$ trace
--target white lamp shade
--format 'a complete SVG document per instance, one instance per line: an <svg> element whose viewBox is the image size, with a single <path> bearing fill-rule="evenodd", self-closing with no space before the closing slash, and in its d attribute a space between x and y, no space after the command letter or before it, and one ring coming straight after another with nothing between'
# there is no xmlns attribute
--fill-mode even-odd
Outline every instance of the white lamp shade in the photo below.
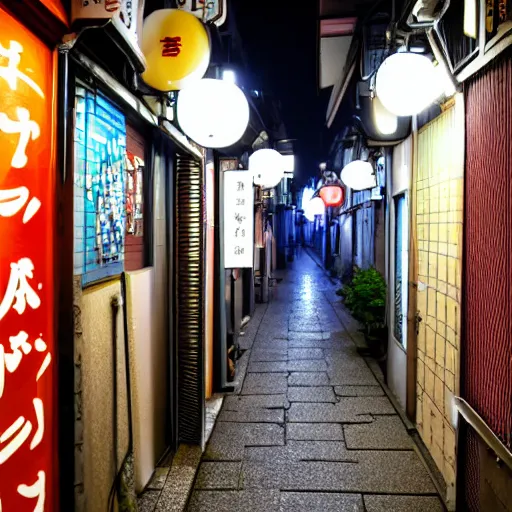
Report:
<svg viewBox="0 0 512 512"><path fill-rule="evenodd" d="M272 188L278 185L284 175L285 161L280 153L272 149L262 149L253 153L249 158L249 169L253 174L255 184L260 186L263 188Z"/></svg>
<svg viewBox="0 0 512 512"><path fill-rule="evenodd" d="M396 115L392 113L384 107L379 97L375 96L372 101L374 124L378 131L383 135L390 135L394 134L397 130L398 126L398 119Z"/></svg>
<svg viewBox="0 0 512 512"><path fill-rule="evenodd" d="M223 148L231 146L240 140L244 134L249 122L250 111L248 102L243 92L233 83L224 80L208 79L202 79L190 84L179 93L177 104L177 115L180 126L184 133L198 144L206 148Z"/></svg>
<svg viewBox="0 0 512 512"><path fill-rule="evenodd" d="M317 215L324 215L325 211L325 205L322 199L318 196L311 199L306 206L304 215L312 223Z"/></svg>
<svg viewBox="0 0 512 512"><path fill-rule="evenodd" d="M432 62L424 55L408 52L401 52L387 57L377 71L376 82L376 92L385 109L398 116L409 116L419 114L441 95L442 91L439 76Z"/></svg>
<svg viewBox="0 0 512 512"><path fill-rule="evenodd" d="M369 162L360 160L355 160L346 165L341 172L341 178L345 185L357 191L373 188L376 186L376 178L373 167Z"/></svg>
<svg viewBox="0 0 512 512"><path fill-rule="evenodd" d="M307 206L309 203L315 192L315 189L311 187L307 187L303 189L301 201L301 209L305 211Z"/></svg>

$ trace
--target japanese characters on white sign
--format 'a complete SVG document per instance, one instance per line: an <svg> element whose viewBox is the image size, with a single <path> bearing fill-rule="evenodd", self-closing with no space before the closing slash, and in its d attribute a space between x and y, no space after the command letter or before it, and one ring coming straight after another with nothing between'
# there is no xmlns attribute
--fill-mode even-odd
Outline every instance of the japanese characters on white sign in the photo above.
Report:
<svg viewBox="0 0 512 512"><path fill-rule="evenodd" d="M224 171L224 248L225 268L251 268L253 264L254 228L254 206L253 175L248 171Z"/></svg>
<svg viewBox="0 0 512 512"><path fill-rule="evenodd" d="M204 22L211 22L218 26L223 25L226 19L227 12L226 5L226 0L177 0L178 8L185 10L196 16Z"/></svg>

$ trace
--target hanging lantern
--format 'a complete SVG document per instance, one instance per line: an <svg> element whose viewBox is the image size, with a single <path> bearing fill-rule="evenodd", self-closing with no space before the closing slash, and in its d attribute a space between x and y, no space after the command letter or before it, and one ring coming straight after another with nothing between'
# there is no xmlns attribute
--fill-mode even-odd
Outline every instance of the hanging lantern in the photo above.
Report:
<svg viewBox="0 0 512 512"><path fill-rule="evenodd" d="M195 16L185 11L176 9L162 9L153 12L144 20L141 47L147 63L147 69L142 75L143 80L150 86L161 91L168 91L181 89L191 82L202 78L206 72L210 61L210 46L209 37L205 27Z"/></svg>
<svg viewBox="0 0 512 512"><path fill-rule="evenodd" d="M254 179L254 183L265 189L273 188L278 185L284 175L285 161L280 153L272 149L262 149L253 153L249 158L249 170L253 173Z"/></svg>
<svg viewBox="0 0 512 512"><path fill-rule="evenodd" d="M201 79L189 85L179 93L177 104L177 115L180 126L184 133L198 144L206 148L223 148L231 146L240 140L244 134L249 122L250 111L248 102L244 94L237 85L226 81L214 79Z"/></svg>
<svg viewBox="0 0 512 512"><path fill-rule="evenodd" d="M304 213L306 217L310 222L314 222L317 215L325 215L325 206L324 202L321 198L317 196L312 198L306 206Z"/></svg>
<svg viewBox="0 0 512 512"><path fill-rule="evenodd" d="M345 185L357 191L374 188L377 185L376 178L372 164L369 162L361 160L355 160L346 165L341 172L341 179Z"/></svg>
<svg viewBox="0 0 512 512"><path fill-rule="evenodd" d="M440 75L430 59L424 55L410 52L400 52L387 57L377 71L376 80L376 92L385 109L397 116L409 116L419 114L442 94L442 85L440 81Z"/></svg>
<svg viewBox="0 0 512 512"><path fill-rule="evenodd" d="M324 186L320 188L318 194L324 203L326 207L337 207L341 206L344 202L345 198L345 191L343 187L339 184L330 184Z"/></svg>

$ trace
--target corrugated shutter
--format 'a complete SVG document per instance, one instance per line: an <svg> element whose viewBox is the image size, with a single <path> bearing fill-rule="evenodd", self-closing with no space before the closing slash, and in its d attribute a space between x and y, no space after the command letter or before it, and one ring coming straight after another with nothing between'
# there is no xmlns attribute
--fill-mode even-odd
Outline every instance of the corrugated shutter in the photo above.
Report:
<svg viewBox="0 0 512 512"><path fill-rule="evenodd" d="M178 156L176 170L176 285L178 364L178 406L179 440L186 443L201 444L203 439L204 423L204 401L205 397L204 378L204 280L205 274L204 259L204 243L206 218L205 214L203 173L199 163L187 156Z"/></svg>
<svg viewBox="0 0 512 512"><path fill-rule="evenodd" d="M463 396L502 441L511 449L512 419L512 169L512 61L510 53L474 79L466 88L466 202L464 287L465 291L464 338L462 360L463 377L462 388ZM478 445L470 434L462 441L461 449L468 468L476 468L466 472L464 485L467 510L479 510L480 504L475 502L480 483Z"/></svg>

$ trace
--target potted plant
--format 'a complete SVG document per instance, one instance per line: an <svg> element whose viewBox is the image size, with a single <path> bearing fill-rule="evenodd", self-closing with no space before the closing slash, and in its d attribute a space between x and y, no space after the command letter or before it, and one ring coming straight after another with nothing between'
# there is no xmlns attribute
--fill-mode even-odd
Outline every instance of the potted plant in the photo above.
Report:
<svg viewBox="0 0 512 512"><path fill-rule="evenodd" d="M374 267L363 270L355 266L353 276L351 281L337 292L344 298L344 303L355 319L359 321L363 326L362 330L371 353L377 359L382 360L386 356L387 336L387 332L385 320L386 290L386 284L382 275Z"/></svg>

